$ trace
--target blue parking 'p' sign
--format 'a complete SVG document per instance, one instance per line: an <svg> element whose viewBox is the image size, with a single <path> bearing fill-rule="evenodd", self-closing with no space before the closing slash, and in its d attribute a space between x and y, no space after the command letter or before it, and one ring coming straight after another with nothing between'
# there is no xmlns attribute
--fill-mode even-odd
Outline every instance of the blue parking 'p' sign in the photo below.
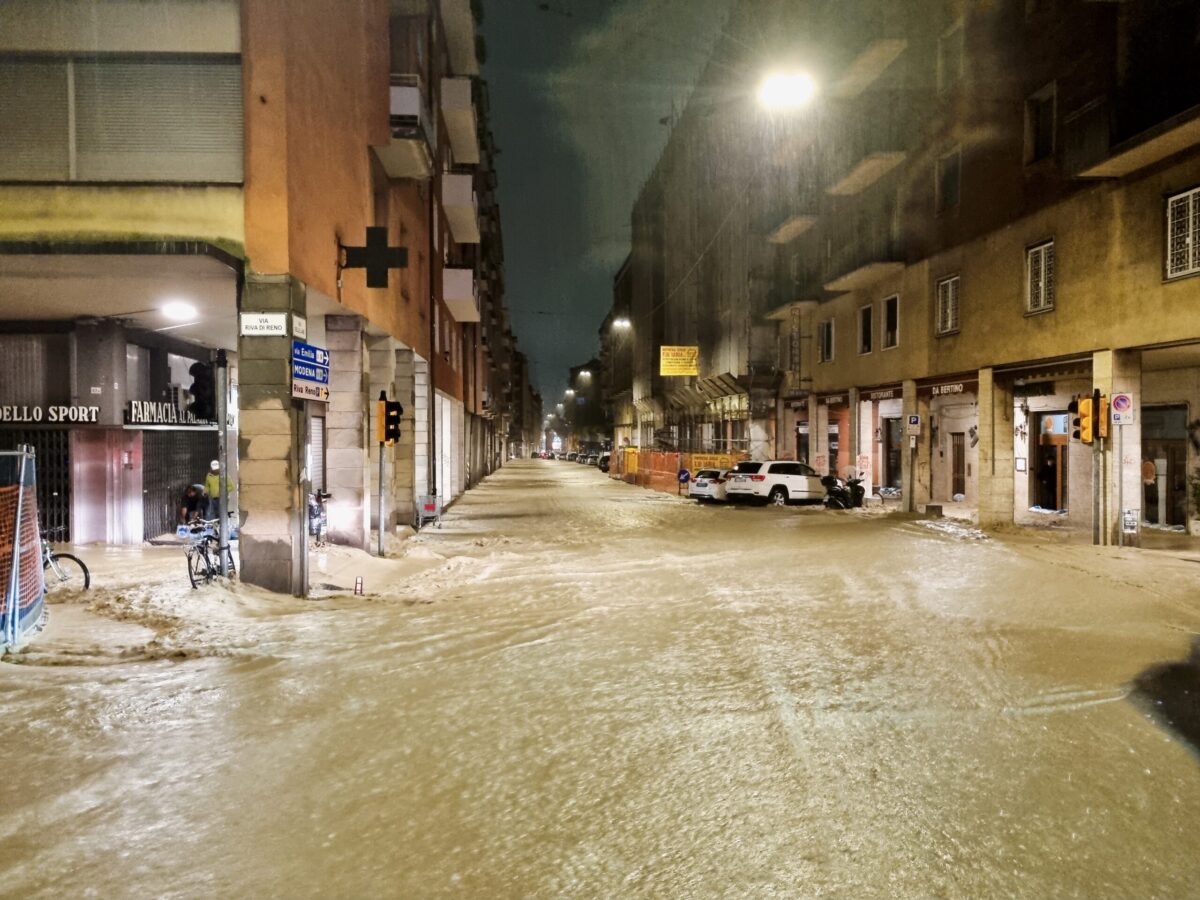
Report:
<svg viewBox="0 0 1200 900"><path fill-rule="evenodd" d="M690 481L691 477L689 470L685 468L681 468L678 473L678 480L680 484L686 484Z"/></svg>

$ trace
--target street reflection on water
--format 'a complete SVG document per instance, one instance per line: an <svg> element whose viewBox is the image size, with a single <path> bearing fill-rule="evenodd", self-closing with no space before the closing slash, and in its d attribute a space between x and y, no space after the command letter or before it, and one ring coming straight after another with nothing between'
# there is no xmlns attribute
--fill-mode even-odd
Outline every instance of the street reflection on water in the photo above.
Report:
<svg viewBox="0 0 1200 900"><path fill-rule="evenodd" d="M0 763L0 894L15 896L514 896L978 896L1189 897L1200 879L1200 768L1186 741L1196 741L1193 638L1200 628L1191 564L1163 554L1106 551L1027 536L988 540L966 528L810 509L705 508L608 480L594 469L549 460L513 463L448 511L445 525L409 541L406 574L368 597L301 601L221 588L199 596L153 585L96 592L101 612L149 627L142 642L99 633L89 654L50 642L0 671L5 727Z"/></svg>

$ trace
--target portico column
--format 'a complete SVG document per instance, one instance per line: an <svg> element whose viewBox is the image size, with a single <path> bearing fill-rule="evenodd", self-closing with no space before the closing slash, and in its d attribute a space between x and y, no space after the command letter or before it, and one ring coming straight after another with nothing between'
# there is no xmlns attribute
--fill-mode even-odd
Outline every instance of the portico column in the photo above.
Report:
<svg viewBox="0 0 1200 900"><path fill-rule="evenodd" d="M326 473L327 489L332 495L329 505L329 536L334 543L368 550L370 481L367 445L367 374L361 317L351 315L328 315L326 319L326 339L330 355L330 396L326 424L327 430Z"/></svg>
<svg viewBox="0 0 1200 900"><path fill-rule="evenodd" d="M903 397L902 404L904 429L902 463L903 499L902 509L907 512L916 512L930 500L930 444L929 399L919 397L916 381L907 379L903 384ZM915 450L909 446L912 442L907 425L909 417L915 415L920 416L920 433L917 437Z"/></svg>
<svg viewBox="0 0 1200 900"><path fill-rule="evenodd" d="M379 443L377 438L376 403L382 391L389 400L399 400L406 410L411 405L407 398L398 397L396 390L396 341L389 336L369 336L366 341L369 369L368 407L370 412L368 427L369 471L371 480L369 501L370 519L373 528L391 532L396 524L396 512L394 498L394 488L399 450L398 445L384 448L385 464L385 479L383 487L384 509L384 519L381 525L379 518Z"/></svg>
<svg viewBox="0 0 1200 900"><path fill-rule="evenodd" d="M241 516L239 547L242 581L274 591L302 596L307 592L306 484L302 481L307 435L305 402L291 397L291 339L285 334L253 337L243 336L238 339L239 466L238 471L238 493ZM243 311L305 314L306 307L305 285L285 275L249 275L245 282L241 306Z"/></svg>
<svg viewBox="0 0 1200 900"><path fill-rule="evenodd" d="M1013 392L1011 383L996 380L993 368L979 369L979 476L979 522L982 527L994 527L1012 524L1014 520L1014 455Z"/></svg>
<svg viewBox="0 0 1200 900"><path fill-rule="evenodd" d="M1140 525L1143 519L1142 502L1143 496L1141 422L1141 353L1137 351L1106 351L1094 352L1092 368L1094 387L1111 399L1114 393L1127 393L1133 396L1135 405L1134 420L1131 424L1110 427L1104 450L1109 464L1106 468L1104 530L1110 545L1140 546ZM1123 509L1130 512L1138 527L1137 533L1121 535ZM1098 432L1099 422L1093 428Z"/></svg>
<svg viewBox="0 0 1200 900"><path fill-rule="evenodd" d="M428 407L419 401L416 383L416 357L412 350L407 348L398 348L395 352L395 387L396 397L404 407L401 422L401 432L400 439L395 447L393 491L396 519L399 524L410 524L415 522L415 495L424 491L424 474L418 475L418 447L427 447Z"/></svg>
<svg viewBox="0 0 1200 900"><path fill-rule="evenodd" d="M864 468L859 466L859 457L864 454L863 445L862 411L860 407L861 400L859 388L850 388L848 392L849 411L849 467L852 471L852 475L863 479L865 489L870 497L872 484L869 461L870 451L867 450L868 466ZM868 446L871 438L870 427L866 430Z"/></svg>

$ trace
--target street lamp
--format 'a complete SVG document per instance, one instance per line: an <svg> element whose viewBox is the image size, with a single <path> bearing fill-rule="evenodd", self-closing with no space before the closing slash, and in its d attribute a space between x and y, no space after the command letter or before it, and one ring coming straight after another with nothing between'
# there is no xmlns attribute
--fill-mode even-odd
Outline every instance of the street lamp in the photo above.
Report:
<svg viewBox="0 0 1200 900"><path fill-rule="evenodd" d="M621 318L614 319L612 323L613 328L618 329L627 329L631 327L631 322L628 318L620 317Z"/></svg>
<svg viewBox="0 0 1200 900"><path fill-rule="evenodd" d="M578 373L580 378L590 378L592 373L588 370L582 370Z"/></svg>
<svg viewBox="0 0 1200 900"><path fill-rule="evenodd" d="M572 389L566 389L564 396L570 398L575 396L575 391Z"/></svg>
<svg viewBox="0 0 1200 900"><path fill-rule="evenodd" d="M761 106L769 110L791 110L806 106L812 99L816 92L816 83L807 73L795 73L775 73L767 76L760 85L758 93L758 100Z"/></svg>

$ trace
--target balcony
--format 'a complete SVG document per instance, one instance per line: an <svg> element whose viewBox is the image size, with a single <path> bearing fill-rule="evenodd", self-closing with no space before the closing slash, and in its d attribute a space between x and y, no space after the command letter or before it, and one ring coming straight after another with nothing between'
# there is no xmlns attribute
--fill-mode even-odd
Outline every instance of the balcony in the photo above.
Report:
<svg viewBox="0 0 1200 900"><path fill-rule="evenodd" d="M850 99L860 95L881 77L884 73L907 49L908 43L906 39L901 37L880 37L870 41L858 54L831 86L829 94L840 99Z"/></svg>
<svg viewBox="0 0 1200 900"><path fill-rule="evenodd" d="M472 97L472 85L469 78L443 78L441 82L441 106L455 163L465 165L477 165L480 160L480 147L477 129L476 112Z"/></svg>
<svg viewBox="0 0 1200 900"><path fill-rule="evenodd" d="M1094 163L1077 172L1076 178L1117 178L1134 173L1200 144L1200 106L1194 106L1102 152L1093 152ZM1109 121L1101 112L1073 123L1080 136L1078 142L1100 150L1108 135Z"/></svg>
<svg viewBox="0 0 1200 900"><path fill-rule="evenodd" d="M457 75L474 76L481 74L476 53L476 24L471 9L470 0L442 0L441 6L443 27L452 69Z"/></svg>
<svg viewBox="0 0 1200 900"><path fill-rule="evenodd" d="M468 268L444 268L443 273L443 301L456 321L460 323L472 323L481 321L478 294L473 270Z"/></svg>
<svg viewBox="0 0 1200 900"><path fill-rule="evenodd" d="M388 175L393 178L427 179L432 175L437 131L419 77L415 75L392 74L390 89L390 122L391 138L386 145L373 148Z"/></svg>
<svg viewBox="0 0 1200 900"><path fill-rule="evenodd" d="M480 234L477 202L473 187L473 178L471 174L455 173L445 173L442 177L442 205L454 239L457 243L480 243Z"/></svg>
<svg viewBox="0 0 1200 900"><path fill-rule="evenodd" d="M892 215L864 217L848 227L838 229L841 233L833 236L834 254L826 268L826 281L823 287L828 291L838 293L855 291L872 286L879 281L903 272L905 266L901 243L892 230Z"/></svg>
<svg viewBox="0 0 1200 900"><path fill-rule="evenodd" d="M828 171L841 173L827 190L829 194L837 196L854 196L864 192L905 161L909 149L912 119L901 96L894 92L880 92L846 119L841 134L833 136L830 146L835 148L840 159L829 160Z"/></svg>

